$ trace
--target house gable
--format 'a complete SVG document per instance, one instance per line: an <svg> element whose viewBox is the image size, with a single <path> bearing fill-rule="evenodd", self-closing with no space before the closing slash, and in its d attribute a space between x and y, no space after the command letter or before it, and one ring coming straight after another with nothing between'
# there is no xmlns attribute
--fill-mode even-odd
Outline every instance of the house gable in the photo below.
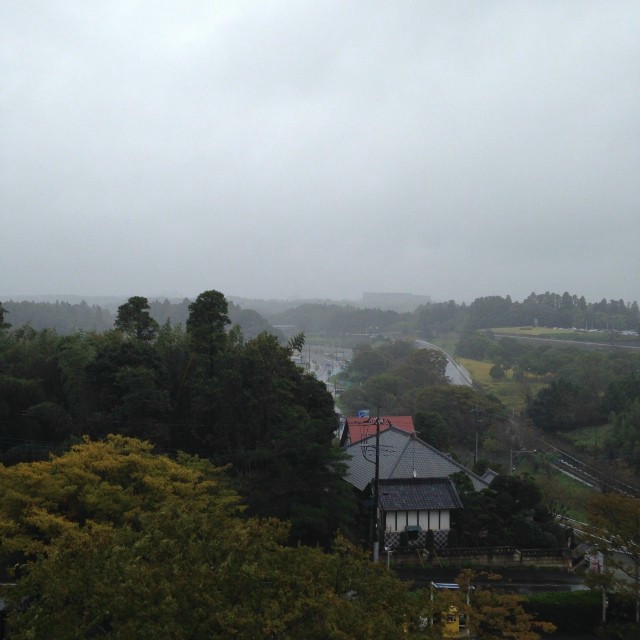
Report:
<svg viewBox="0 0 640 640"><path fill-rule="evenodd" d="M380 480L418 478L447 478L455 473L463 472L470 478L475 490L481 490L490 486L487 482L447 455L433 447L416 436L391 426L380 433L379 476ZM347 463L346 480L361 492L372 482L375 472L375 449L376 439L374 433L361 441L346 447L345 450L350 457Z"/></svg>

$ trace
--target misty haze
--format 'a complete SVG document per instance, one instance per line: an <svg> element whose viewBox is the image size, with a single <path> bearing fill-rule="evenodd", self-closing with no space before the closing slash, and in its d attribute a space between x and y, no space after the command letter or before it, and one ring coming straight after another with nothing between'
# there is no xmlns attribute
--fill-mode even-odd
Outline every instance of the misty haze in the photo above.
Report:
<svg viewBox="0 0 640 640"><path fill-rule="evenodd" d="M592 299L637 299L639 199L638 88L640 10L636 2L398 2L239 2L188 2L160 7L145 1L102 4L4 2L0 9L3 74L0 173L0 202L3 212L0 300L41 295L191 297L213 287L232 297L359 300L364 291L404 292L462 302L493 293L521 300L532 292L567 291Z"/></svg>

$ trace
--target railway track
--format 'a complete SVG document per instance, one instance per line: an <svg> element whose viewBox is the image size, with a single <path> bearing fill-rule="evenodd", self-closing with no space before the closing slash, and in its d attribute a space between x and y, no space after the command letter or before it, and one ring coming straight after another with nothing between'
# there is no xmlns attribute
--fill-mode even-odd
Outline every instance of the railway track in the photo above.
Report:
<svg viewBox="0 0 640 640"><path fill-rule="evenodd" d="M607 490L612 491L636 498L640 498L640 487L634 486L600 470L588 464L565 451L542 439L538 439L539 448L554 457L553 465L562 472L599 491Z"/></svg>

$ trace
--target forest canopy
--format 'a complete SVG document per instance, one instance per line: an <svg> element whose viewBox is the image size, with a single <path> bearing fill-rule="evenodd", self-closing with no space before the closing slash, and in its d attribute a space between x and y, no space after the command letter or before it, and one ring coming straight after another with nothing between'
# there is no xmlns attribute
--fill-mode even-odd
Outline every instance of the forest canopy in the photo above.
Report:
<svg viewBox="0 0 640 640"><path fill-rule="evenodd" d="M111 436L100 442L86 440L65 454L47 461L0 467L0 557L14 566L17 586L4 588L2 596L8 600L11 637L20 640L32 638L59 640L82 638L134 638L175 639L225 637L266 639L329 638L395 638L404 621L413 618L414 607L403 584L383 568L368 561L362 553L339 537L328 554L316 547L287 547L287 524L274 519L244 518L242 501L230 484L223 470L200 458L180 454L175 460L154 454L150 444L121 436Z"/></svg>
<svg viewBox="0 0 640 640"><path fill-rule="evenodd" d="M281 518L291 523L291 540L327 545L340 524L350 519L351 496L341 480L341 453L333 444L338 424L331 397L323 383L303 372L291 359L292 349L267 332L246 340L238 327L230 328L226 301L220 292L204 292L191 304L186 326L153 322L145 298L133 298L119 308L117 329L101 333L76 333L61 336L50 330L35 330L29 326L0 332L0 451L6 464L46 457L50 449L60 449L86 435L98 440L112 433L149 440L162 452L184 451L206 457L220 465L229 465L233 484L247 498L250 513Z"/></svg>

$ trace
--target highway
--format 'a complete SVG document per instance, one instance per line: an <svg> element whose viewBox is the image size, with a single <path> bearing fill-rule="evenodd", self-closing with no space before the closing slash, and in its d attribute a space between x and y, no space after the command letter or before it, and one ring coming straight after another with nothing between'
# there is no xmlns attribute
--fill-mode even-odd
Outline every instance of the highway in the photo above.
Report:
<svg viewBox="0 0 640 640"><path fill-rule="evenodd" d="M333 384L329 382L331 377L340 372L352 357L352 350L347 348L338 347L329 345L311 345L305 345L300 359L295 360L308 371L315 374L318 380L325 382L332 392L333 390Z"/></svg>

